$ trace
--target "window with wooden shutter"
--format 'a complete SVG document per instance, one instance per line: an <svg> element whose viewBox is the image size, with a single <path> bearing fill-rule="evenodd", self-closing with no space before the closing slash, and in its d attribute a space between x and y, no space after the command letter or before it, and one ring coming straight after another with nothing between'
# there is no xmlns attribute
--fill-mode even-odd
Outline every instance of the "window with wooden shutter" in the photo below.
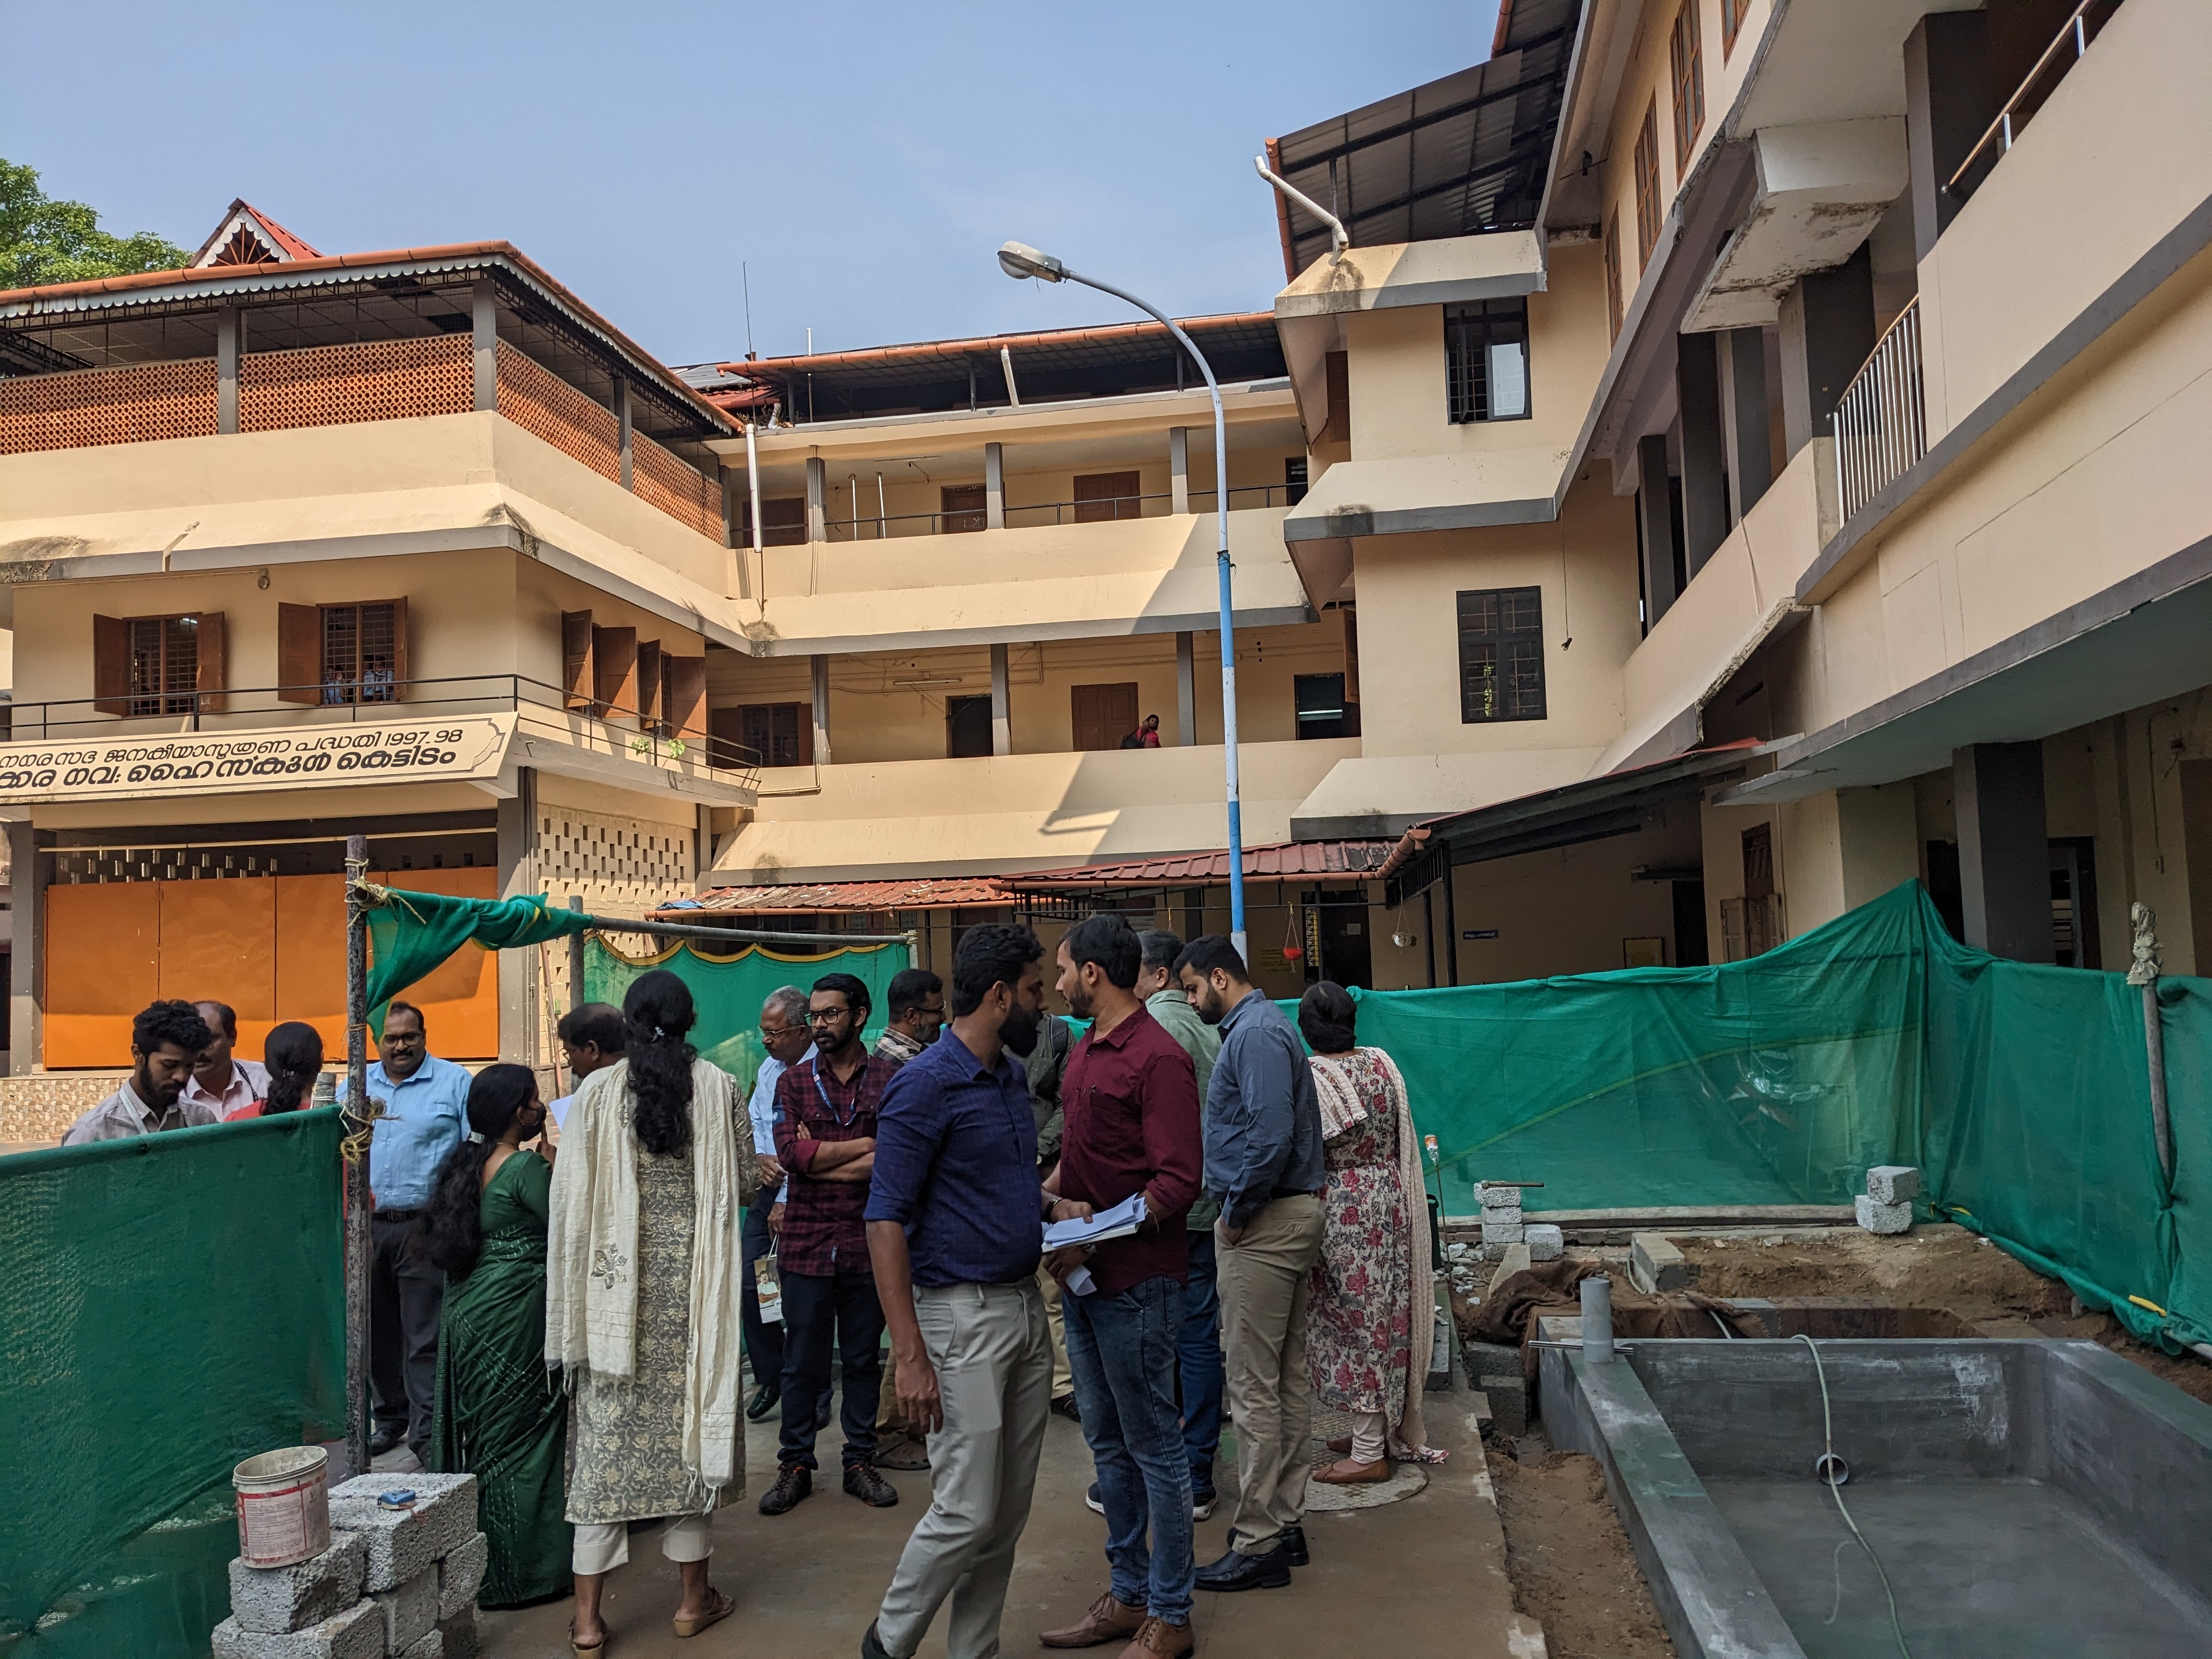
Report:
<svg viewBox="0 0 2212 1659"><path fill-rule="evenodd" d="M1634 149L1633 176L1640 271L1647 265L1656 246L1661 226L1660 186L1657 161L1657 136L1655 97L1648 105Z"/></svg>
<svg viewBox="0 0 2212 1659"><path fill-rule="evenodd" d="M715 709L711 717L710 757L714 764L732 768L805 766L812 764L812 711L809 703L790 702Z"/></svg>
<svg viewBox="0 0 2212 1659"><path fill-rule="evenodd" d="M129 625L124 619L97 615L94 616L94 706L96 712L121 717L130 712L130 653Z"/></svg>
<svg viewBox="0 0 2212 1659"><path fill-rule="evenodd" d="M1721 19L1724 62L1730 53L1749 9L1750 0L1721 0Z"/></svg>
<svg viewBox="0 0 2212 1659"><path fill-rule="evenodd" d="M1669 45L1677 181L1686 171L1703 123L1705 105L1702 76L1702 49L1697 0L1683 0L1673 25Z"/></svg>
<svg viewBox="0 0 2212 1659"><path fill-rule="evenodd" d="M283 702L315 705L322 701L320 670L322 645L320 608L316 606L280 603L278 606L278 698Z"/></svg>
<svg viewBox="0 0 2212 1659"><path fill-rule="evenodd" d="M1348 353L1339 351L1323 355L1325 399L1324 424L1314 440L1316 443L1349 443Z"/></svg>
<svg viewBox="0 0 2212 1659"><path fill-rule="evenodd" d="M1138 518L1141 514L1140 475L1136 470L1102 474L1076 476L1073 480L1075 522L1085 523Z"/></svg>
<svg viewBox="0 0 2212 1659"><path fill-rule="evenodd" d="M663 658L667 678L664 719L670 732L688 745L703 744L708 736L705 657L674 655Z"/></svg>
<svg viewBox="0 0 2212 1659"><path fill-rule="evenodd" d="M592 706L595 691L592 613L587 610L562 613L563 707L569 709L588 709Z"/></svg>
<svg viewBox="0 0 2212 1659"><path fill-rule="evenodd" d="M965 533L983 532L988 526L987 487L983 485L940 486L941 533Z"/></svg>
<svg viewBox="0 0 2212 1659"><path fill-rule="evenodd" d="M635 714L638 729L646 732L656 732L660 719L663 655L658 641L641 641L637 645L636 668L637 696Z"/></svg>
<svg viewBox="0 0 2212 1659"><path fill-rule="evenodd" d="M195 687L198 713L222 712L228 677L226 617L222 612L198 612Z"/></svg>
<svg viewBox="0 0 2212 1659"><path fill-rule="evenodd" d="M319 702L328 706L395 702L404 697L409 675L406 649L406 601L401 599L319 607Z"/></svg>
<svg viewBox="0 0 2212 1659"><path fill-rule="evenodd" d="M638 709L637 666L638 644L635 628L595 627L593 630L594 685L595 712L601 716L634 714Z"/></svg>
<svg viewBox="0 0 2212 1659"><path fill-rule="evenodd" d="M1603 234L1602 248L1611 339L1617 340L1624 319L1624 312L1618 215L1617 211L1607 216Z"/></svg>

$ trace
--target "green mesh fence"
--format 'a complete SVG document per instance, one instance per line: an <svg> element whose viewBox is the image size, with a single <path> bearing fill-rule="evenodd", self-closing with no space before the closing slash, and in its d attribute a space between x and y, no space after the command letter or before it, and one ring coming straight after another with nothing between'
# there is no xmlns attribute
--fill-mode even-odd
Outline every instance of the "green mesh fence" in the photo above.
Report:
<svg viewBox="0 0 2212 1659"><path fill-rule="evenodd" d="M1439 1139L1441 1201L1448 1214L1473 1212L1477 1180L1542 1181L1531 1208L1586 1208L1849 1202L1871 1164L1918 1164L1929 1183L1923 1212L1970 1224L2166 1346L2212 1335L2212 1213L2187 1206L2192 1180L2212 1167L2212 984L2195 978L2161 981L2162 1028L2177 1152L2172 1186L2161 1176L2153 1135L2142 994L2120 975L2002 961L1954 942L1917 884L1911 884L1751 961L1703 969L1641 969L1498 985L1358 994L1360 1041L1389 1050L1407 1077L1418 1127Z"/></svg>
<svg viewBox="0 0 2212 1659"><path fill-rule="evenodd" d="M238 1551L229 1475L236 1462L262 1451L343 1437L345 1365L337 1113L325 1110L0 1158L0 1652L26 1659L159 1659L208 1653L210 1631L228 1612L228 1562Z"/></svg>
<svg viewBox="0 0 2212 1659"><path fill-rule="evenodd" d="M692 990L700 1020L690 1038L703 1056L731 1073L748 1090L765 1054L757 1034L762 1004L769 992L788 984L808 989L819 976L834 971L854 974L870 987L872 1008L864 1036L872 1044L883 1030L890 980L910 963L903 944L838 947L823 955L801 954L757 945L744 946L726 956L693 941L681 941L647 957L634 957L617 951L594 935L586 944L585 984L586 999L620 1006L629 983L648 969L663 967L677 973Z"/></svg>

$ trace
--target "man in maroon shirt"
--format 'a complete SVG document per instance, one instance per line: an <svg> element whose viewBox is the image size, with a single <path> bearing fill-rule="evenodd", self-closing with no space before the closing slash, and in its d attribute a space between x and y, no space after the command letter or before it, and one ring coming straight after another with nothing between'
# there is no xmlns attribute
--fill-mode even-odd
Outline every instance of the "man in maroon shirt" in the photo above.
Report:
<svg viewBox="0 0 2212 1659"><path fill-rule="evenodd" d="M876 1290L864 1222L879 1103L896 1066L866 1052L860 1037L872 1004L866 982L849 974L832 973L817 980L807 1005L814 1054L788 1068L777 1082L775 1149L789 1182L777 1248L785 1327L781 1437L777 1480L759 1503L763 1514L783 1515L811 1493L820 1404L830 1391L832 1337L842 1358L843 1489L874 1507L896 1504L898 1493L872 1466L884 1320Z"/></svg>
<svg viewBox="0 0 2212 1659"><path fill-rule="evenodd" d="M1040 1635L1045 1646L1070 1649L1126 1640L1122 1659L1172 1659L1191 1653L1194 1567L1191 1478L1176 1395L1183 1286L1188 1273L1184 1216L1199 1193L1203 1151L1194 1067L1188 1055L1134 994L1142 951L1137 936L1119 915L1091 916L1069 931L1058 948L1059 989L1075 1015L1093 1023L1070 1057L1060 1089L1065 1120L1060 1164L1046 1189L1101 1212L1142 1193L1146 1218L1135 1235L1106 1242L1088 1251L1060 1251L1047 1263L1062 1284L1066 1339L1085 1433L1094 1455L1100 1499L1107 1518L1110 1586L1074 1625Z"/></svg>

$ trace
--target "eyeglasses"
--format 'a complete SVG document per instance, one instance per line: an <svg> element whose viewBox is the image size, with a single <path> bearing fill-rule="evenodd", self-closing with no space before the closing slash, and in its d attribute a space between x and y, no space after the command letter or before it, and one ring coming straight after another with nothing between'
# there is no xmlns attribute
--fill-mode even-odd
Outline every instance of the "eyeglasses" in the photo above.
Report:
<svg viewBox="0 0 2212 1659"><path fill-rule="evenodd" d="M803 1025L788 1025L775 1027L763 1025L758 1028L759 1034L764 1040L772 1041L805 1029Z"/></svg>
<svg viewBox="0 0 2212 1659"><path fill-rule="evenodd" d="M833 1022L848 1016L852 1011L846 1009L810 1011L807 1016L808 1025Z"/></svg>

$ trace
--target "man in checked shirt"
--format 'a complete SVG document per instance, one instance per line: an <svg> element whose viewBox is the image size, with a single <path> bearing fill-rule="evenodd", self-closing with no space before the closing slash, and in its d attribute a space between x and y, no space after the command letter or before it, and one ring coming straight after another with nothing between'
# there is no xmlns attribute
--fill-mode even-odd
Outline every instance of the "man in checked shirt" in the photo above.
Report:
<svg viewBox="0 0 2212 1659"><path fill-rule="evenodd" d="M777 1480L759 1503L763 1515L783 1515L811 1493L818 1405L829 1388L832 1342L843 1358L842 1401L844 1491L875 1508L896 1504L897 1491L873 1468L884 1323L864 1227L878 1107L895 1066L865 1049L860 1038L872 1005L867 986L855 975L835 972L816 981L807 1005L813 1053L787 1069L777 1083L776 1149L789 1184L777 1249L786 1326L781 1437Z"/></svg>

